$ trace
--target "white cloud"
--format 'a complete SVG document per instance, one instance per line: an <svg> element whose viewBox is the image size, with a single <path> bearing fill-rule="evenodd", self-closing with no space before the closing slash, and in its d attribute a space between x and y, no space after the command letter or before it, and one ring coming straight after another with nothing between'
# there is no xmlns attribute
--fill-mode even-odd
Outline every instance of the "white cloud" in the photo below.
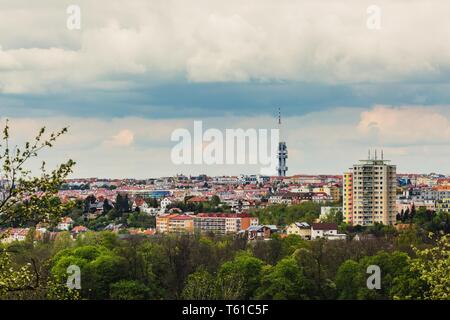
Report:
<svg viewBox="0 0 450 320"><path fill-rule="evenodd" d="M112 137L112 138L105 141L105 146L108 147L124 147L132 145L134 141L134 133L131 131L127 129L123 129L118 133Z"/></svg>
<svg viewBox="0 0 450 320"><path fill-rule="evenodd" d="M361 120L358 126L358 130L363 134L369 136L371 135L379 139L380 143L395 144L425 144L448 143L450 140L450 122L448 117L435 108L413 107L405 107L395 108L383 106L378 106L370 110L366 111L361 114Z"/></svg>
<svg viewBox="0 0 450 320"><path fill-rule="evenodd" d="M66 8L70 3L51 0L40 1L38 6L32 1L19 1L7 0L0 3L0 36L2 48L0 52L0 91L12 93L37 92L52 90L63 90L65 86L77 86L114 88L113 82L133 82L137 76L143 76L148 83L183 78L196 82L267 80L293 81L297 80L333 83L378 82L409 80L436 80L445 75L450 66L450 43L442 40L450 38L449 4L447 0L434 0L432 6L425 1L399 1L379 0L376 4L382 8L381 31L372 31L366 28L367 8L372 1L349 0L338 2L323 1L271 0L226 1L197 0L193 3L180 0L166 1L131 0L125 5L119 0L92 1L80 0L82 28L79 32L66 29Z"/></svg>

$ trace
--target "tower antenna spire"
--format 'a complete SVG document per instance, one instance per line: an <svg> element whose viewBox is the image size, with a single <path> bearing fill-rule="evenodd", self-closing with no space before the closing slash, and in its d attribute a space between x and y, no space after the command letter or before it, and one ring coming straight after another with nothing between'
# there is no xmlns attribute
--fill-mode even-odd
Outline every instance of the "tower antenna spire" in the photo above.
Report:
<svg viewBox="0 0 450 320"><path fill-rule="evenodd" d="M281 125L281 110L279 106L278 109L278 124Z"/></svg>
<svg viewBox="0 0 450 320"><path fill-rule="evenodd" d="M288 157L288 153L286 143L281 137L281 109L282 108L278 107L278 125L280 141L279 141L277 157L278 155L278 164L277 168L278 176L283 177L285 177L287 172L288 168L286 164L286 161Z"/></svg>

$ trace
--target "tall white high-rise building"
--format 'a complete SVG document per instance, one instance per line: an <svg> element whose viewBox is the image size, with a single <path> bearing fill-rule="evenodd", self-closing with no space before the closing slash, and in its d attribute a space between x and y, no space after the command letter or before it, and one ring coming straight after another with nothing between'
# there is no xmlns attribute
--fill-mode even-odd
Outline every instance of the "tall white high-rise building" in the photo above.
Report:
<svg viewBox="0 0 450 320"><path fill-rule="evenodd" d="M375 223L381 223L388 225L395 223L396 219L396 190L397 186L396 165L390 165L388 160L384 160L382 155L380 161L377 157L376 152L374 158L370 158L370 152L368 160L361 160L359 164L355 164L348 172L344 174L343 193L343 209L345 222L354 225L360 225L364 226L371 225Z"/></svg>

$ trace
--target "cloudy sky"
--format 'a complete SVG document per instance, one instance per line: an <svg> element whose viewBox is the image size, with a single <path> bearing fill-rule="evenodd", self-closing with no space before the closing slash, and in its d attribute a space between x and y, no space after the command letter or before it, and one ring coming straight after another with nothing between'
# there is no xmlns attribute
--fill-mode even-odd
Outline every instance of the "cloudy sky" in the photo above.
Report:
<svg viewBox="0 0 450 320"><path fill-rule="evenodd" d="M43 124L52 129L70 125L69 134L56 145L55 149L44 154L50 165L71 157L77 162L75 177L147 177L186 173L228 174L257 173L259 168L249 165L206 166L202 165L176 166L171 162L170 153L175 143L169 139L176 128L192 128L193 120L202 120L206 128L274 128L278 106L282 108L284 119L283 133L289 148L289 173L341 173L359 159L366 157L368 148L384 149L386 157L398 165L400 172L450 172L450 3L446 0L346 0L342 1L314 0L129 0L125 2L117 0L39 0L0 0L0 115L2 123L8 117L18 143L29 137ZM79 5L81 16L81 29L70 30L67 25L69 5ZM370 9L373 4L380 9L380 18ZM379 29L373 27L373 21L379 21Z"/></svg>

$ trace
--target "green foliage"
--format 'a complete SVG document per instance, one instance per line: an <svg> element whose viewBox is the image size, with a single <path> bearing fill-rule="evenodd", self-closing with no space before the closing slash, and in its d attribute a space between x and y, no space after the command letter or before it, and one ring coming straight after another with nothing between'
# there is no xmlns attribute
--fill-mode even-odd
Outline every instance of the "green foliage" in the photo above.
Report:
<svg viewBox="0 0 450 320"><path fill-rule="evenodd" d="M336 276L336 282L339 299L386 300L394 298L394 293L398 291L398 279L413 276L410 272L408 255L404 253L398 252L389 253L385 252L380 252L373 256L364 257L358 262L352 260L348 260L341 265ZM366 282L369 275L366 273L367 268L372 265L379 266L381 271L381 289L377 290L368 289Z"/></svg>
<svg viewBox="0 0 450 320"><path fill-rule="evenodd" d="M220 268L218 274L218 279L223 279L223 283L228 284L242 282L242 286L243 288L241 293L234 296L235 299L250 299L254 294L259 285L262 268L264 264L262 261L246 253L242 253L237 255L235 259L232 261L225 262Z"/></svg>
<svg viewBox="0 0 450 320"><path fill-rule="evenodd" d="M130 201L128 197L128 194L125 194L125 195L119 192L116 197L115 207L116 211L121 212L119 213L130 212L131 210L131 206Z"/></svg>
<svg viewBox="0 0 450 320"><path fill-rule="evenodd" d="M355 261L351 260L346 260L340 267L338 272L336 276L335 282L338 290L338 299L343 300L355 300L358 296L358 292L365 284L364 271L359 263Z"/></svg>
<svg viewBox="0 0 450 320"><path fill-rule="evenodd" d="M343 215L342 210L338 210L337 208L332 208L331 211L326 217L322 218L321 217L321 222L331 223L335 223L339 225L343 222Z"/></svg>
<svg viewBox="0 0 450 320"><path fill-rule="evenodd" d="M181 295L183 299L192 300L215 300L217 297L216 287L216 283L215 279L206 269L201 269L189 275L187 279L186 284Z"/></svg>
<svg viewBox="0 0 450 320"><path fill-rule="evenodd" d="M220 198L214 194L209 201L205 202L195 203L186 201L193 197L185 197L184 201L180 202L175 202L169 205L168 209L174 208L178 208L185 212L192 212L196 213L207 212L230 212L226 210L229 208L222 204Z"/></svg>
<svg viewBox="0 0 450 320"><path fill-rule="evenodd" d="M296 258L290 257L282 260L274 266L266 266L264 269L261 284L256 293L256 299L291 300L303 300L308 299L309 282L306 278L301 267L297 263Z"/></svg>
<svg viewBox="0 0 450 320"><path fill-rule="evenodd" d="M415 252L418 259L414 259L411 264L411 272L419 273L419 279L427 285L427 288L424 293L424 299L431 300L450 300L450 235L446 235L437 240L436 246L422 250L415 248Z"/></svg>
<svg viewBox="0 0 450 320"><path fill-rule="evenodd" d="M35 227L39 222L47 222L53 225L59 222L60 218L68 212L74 203L61 203L57 197L58 189L71 172L75 163L71 160L58 166L51 172L47 171L45 162L42 162L39 176L32 176L31 171L25 167L29 161L37 157L42 150L52 147L58 138L67 132L67 128L51 133L46 137L46 127L41 128L32 142L26 142L22 147L10 145L10 130L8 119L3 130L3 135L0 147L0 157L2 176L3 192L4 196L0 202L0 228L11 226ZM22 266L14 266L11 260L12 256L3 249L0 253L0 297L12 292L37 290L41 284L39 272L33 260Z"/></svg>
<svg viewBox="0 0 450 320"><path fill-rule="evenodd" d="M114 300L144 300L148 299L150 291L146 286L141 283L137 281L129 280L121 280L115 283L110 286L110 298Z"/></svg>
<svg viewBox="0 0 450 320"><path fill-rule="evenodd" d="M386 225L379 223L375 223L374 225L366 227L364 231L364 233L369 234L371 234L377 237L393 236L397 234L397 232L394 226L390 225Z"/></svg>
<svg viewBox="0 0 450 320"><path fill-rule="evenodd" d="M143 229L151 228L155 228L156 226L156 218L145 213L139 212L138 211L132 213L128 216L127 223L128 226L134 228L145 228Z"/></svg>
<svg viewBox="0 0 450 320"><path fill-rule="evenodd" d="M221 203L221 202L220 198L216 195L213 195L210 200L210 202L209 200L211 206L216 207Z"/></svg>
<svg viewBox="0 0 450 320"><path fill-rule="evenodd" d="M112 251L100 245L95 246L90 245L63 250L54 256L54 264L51 271L55 278L60 283L64 283L67 279L67 268L72 265L78 266L81 271L81 295L86 298L93 299L101 299L109 296L109 285L121 279L125 273L125 260Z"/></svg>
<svg viewBox="0 0 450 320"><path fill-rule="evenodd" d="M309 201L300 204L288 206L286 205L272 205L266 208L261 210L257 210L254 212L258 217L261 224L274 224L278 226L283 226L288 225L294 222L303 221L311 223L320 216L320 211L321 205L313 202Z"/></svg>

